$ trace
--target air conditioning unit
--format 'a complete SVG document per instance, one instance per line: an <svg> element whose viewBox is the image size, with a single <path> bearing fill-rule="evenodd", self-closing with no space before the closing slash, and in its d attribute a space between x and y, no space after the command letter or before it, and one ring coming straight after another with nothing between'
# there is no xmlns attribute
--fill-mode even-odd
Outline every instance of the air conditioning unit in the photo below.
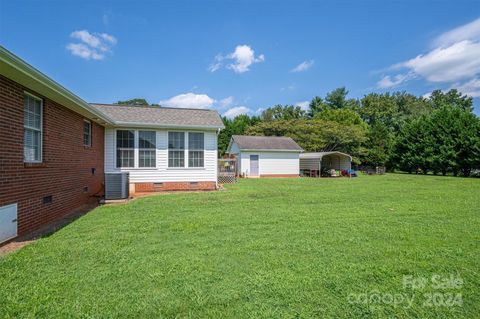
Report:
<svg viewBox="0 0 480 319"><path fill-rule="evenodd" d="M128 198L129 194L129 172L119 172L117 173L105 173L105 199L109 200L110 199L124 199Z"/></svg>

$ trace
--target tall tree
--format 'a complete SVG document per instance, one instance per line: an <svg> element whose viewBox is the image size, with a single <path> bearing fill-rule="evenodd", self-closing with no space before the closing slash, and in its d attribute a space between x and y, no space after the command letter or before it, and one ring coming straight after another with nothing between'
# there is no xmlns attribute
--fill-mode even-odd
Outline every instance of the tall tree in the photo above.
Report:
<svg viewBox="0 0 480 319"><path fill-rule="evenodd" d="M298 119L296 120L281 120L265 122L260 122L252 126L247 129L247 134L253 135L276 136L288 136L295 140L305 151L340 151L348 153L354 156L357 163L358 156L361 152L361 146L366 137L366 128L362 125L347 125L332 121L317 119Z"/></svg>
<svg viewBox="0 0 480 319"><path fill-rule="evenodd" d="M366 129L367 125L362 119L358 113L351 109L328 109L320 112L316 114L315 118L330 121L335 121L335 122L347 125L363 125Z"/></svg>
<svg viewBox="0 0 480 319"><path fill-rule="evenodd" d="M299 106L289 105L276 105L263 111L260 118L264 121L287 120L304 118L306 116L306 112Z"/></svg>
<svg viewBox="0 0 480 319"><path fill-rule="evenodd" d="M328 93L325 98L325 109L339 109L348 108L355 109L359 106L359 102L355 99L346 99L349 91L344 87L340 87Z"/></svg>
<svg viewBox="0 0 480 319"><path fill-rule="evenodd" d="M225 128L221 130L218 138L218 143L219 155L222 156L224 155L226 151L232 135L244 135L248 127L254 125L260 121L260 118L256 116L251 117L247 115L243 114L237 116L233 119L225 117L222 118Z"/></svg>
<svg viewBox="0 0 480 319"><path fill-rule="evenodd" d="M125 105L142 106L149 106L149 104L146 99L142 98L129 99L131 100L119 101L114 104Z"/></svg>
<svg viewBox="0 0 480 319"><path fill-rule="evenodd" d="M445 93L440 90L434 90L428 99L431 104L433 108L437 109L445 106L449 106L456 107L469 111L473 111L473 98L466 95L462 95L457 89L452 89Z"/></svg>
<svg viewBox="0 0 480 319"><path fill-rule="evenodd" d="M308 114L308 116L312 118L318 113L322 111L326 108L325 104L322 98L318 96L315 96L311 101L309 105Z"/></svg>
<svg viewBox="0 0 480 319"><path fill-rule="evenodd" d="M445 105L430 113L413 120L403 127L396 144L395 157L401 169L411 171L421 168L425 173L429 170L446 174L449 170L456 176L460 170L464 176L469 176L472 169L480 168L480 119L471 112L458 105Z"/></svg>
<svg viewBox="0 0 480 319"><path fill-rule="evenodd" d="M328 108L331 109L340 109L346 107L347 103L347 101L346 97L348 93L348 91L345 87L341 87L334 90L328 93L327 94L325 98L325 102Z"/></svg>

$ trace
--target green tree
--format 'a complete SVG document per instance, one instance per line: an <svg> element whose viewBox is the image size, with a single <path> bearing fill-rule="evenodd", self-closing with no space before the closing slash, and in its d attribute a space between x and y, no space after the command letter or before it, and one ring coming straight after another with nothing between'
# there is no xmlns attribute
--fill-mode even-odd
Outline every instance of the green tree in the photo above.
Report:
<svg viewBox="0 0 480 319"><path fill-rule="evenodd" d="M480 119L471 112L459 105L449 105L445 104L432 112L413 120L403 127L396 144L395 158L398 162L400 168L410 172L420 168L426 173L429 169L434 173L441 172L445 174L451 170L455 176L460 172L465 176L469 176L472 169L480 168Z"/></svg>
<svg viewBox="0 0 480 319"><path fill-rule="evenodd" d="M359 112L361 116L368 124L381 123L390 129L393 129L394 125L395 118L398 112L397 105L393 96L389 93L381 94L375 93L371 93L361 98L361 106Z"/></svg>
<svg viewBox="0 0 480 319"><path fill-rule="evenodd" d="M306 117L306 113L300 106L288 105L276 105L263 111L260 118L264 121L287 120L298 119Z"/></svg>
<svg viewBox="0 0 480 319"><path fill-rule="evenodd" d="M325 109L339 109L348 108L355 109L359 106L359 102L354 99L346 99L349 91L344 87L340 87L328 93L325 98Z"/></svg>
<svg viewBox="0 0 480 319"><path fill-rule="evenodd" d="M142 106L149 106L149 103L143 98L135 98L130 100L120 101L119 101L114 104L125 105Z"/></svg>
<svg viewBox="0 0 480 319"><path fill-rule="evenodd" d="M332 151L334 150L348 153L355 157L357 161L362 151L361 146L366 138L366 128L362 125L347 125L332 121L317 119L298 119L296 120L283 120L264 122L260 122L253 126L247 128L247 134L252 135L277 136L288 136L295 140L305 151Z"/></svg>
<svg viewBox="0 0 480 319"><path fill-rule="evenodd" d="M312 118L318 113L324 110L326 107L322 98L318 96L315 96L311 101L309 105L308 114L308 116Z"/></svg>
<svg viewBox="0 0 480 319"><path fill-rule="evenodd" d="M254 125L260 121L259 117L253 116L251 117L247 115L244 114L236 116L233 120L226 117L222 118L225 128L220 131L218 138L218 145L219 155L222 156L224 155L227 149L232 135L244 135L248 127Z"/></svg>
<svg viewBox="0 0 480 319"><path fill-rule="evenodd" d="M335 121L335 122L347 125L363 125L366 129L367 125L362 119L358 113L351 109L328 109L320 112L315 115L315 119L318 119L330 121Z"/></svg>
<svg viewBox="0 0 480 319"><path fill-rule="evenodd" d="M362 162L364 165L379 166L386 166L389 162L392 155L394 143L394 135L386 126L379 122L369 125L366 141L364 145L365 151L364 155L362 158Z"/></svg>
<svg viewBox="0 0 480 319"><path fill-rule="evenodd" d="M445 93L440 90L434 90L428 99L429 102L434 109L438 109L445 106L457 107L464 110L471 112L473 111L473 98L466 95L462 95L457 89L452 89Z"/></svg>

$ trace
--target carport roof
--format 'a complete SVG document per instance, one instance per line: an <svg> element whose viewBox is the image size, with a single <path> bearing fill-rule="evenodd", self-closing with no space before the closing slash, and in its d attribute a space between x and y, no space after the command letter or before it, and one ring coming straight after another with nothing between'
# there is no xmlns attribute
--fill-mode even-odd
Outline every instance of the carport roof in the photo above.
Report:
<svg viewBox="0 0 480 319"><path fill-rule="evenodd" d="M351 156L345 153L340 152L336 151L331 151L329 152L313 152L300 154L300 158L302 159L313 158L320 158L320 160L323 156L335 154L340 155L346 156L350 158L351 161Z"/></svg>

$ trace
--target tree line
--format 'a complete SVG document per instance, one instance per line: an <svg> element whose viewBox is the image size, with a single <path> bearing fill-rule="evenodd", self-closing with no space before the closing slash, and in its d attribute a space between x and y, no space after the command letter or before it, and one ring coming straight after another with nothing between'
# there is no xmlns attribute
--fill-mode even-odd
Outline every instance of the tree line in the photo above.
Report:
<svg viewBox="0 0 480 319"><path fill-rule="evenodd" d="M469 176L473 170L480 169L480 118L473 113L473 99L453 89L447 92L436 90L428 97L419 97L406 92L384 93L370 93L359 99L348 98L348 90L343 87L329 92L324 98L317 96L312 99L307 110L295 105L276 105L265 110L258 116L240 115L232 119L223 117L225 128L219 134L219 154L224 155L232 135L290 136L306 151L340 151L352 155L355 164L369 166L386 166L389 170L398 169L408 172L437 173Z"/></svg>

